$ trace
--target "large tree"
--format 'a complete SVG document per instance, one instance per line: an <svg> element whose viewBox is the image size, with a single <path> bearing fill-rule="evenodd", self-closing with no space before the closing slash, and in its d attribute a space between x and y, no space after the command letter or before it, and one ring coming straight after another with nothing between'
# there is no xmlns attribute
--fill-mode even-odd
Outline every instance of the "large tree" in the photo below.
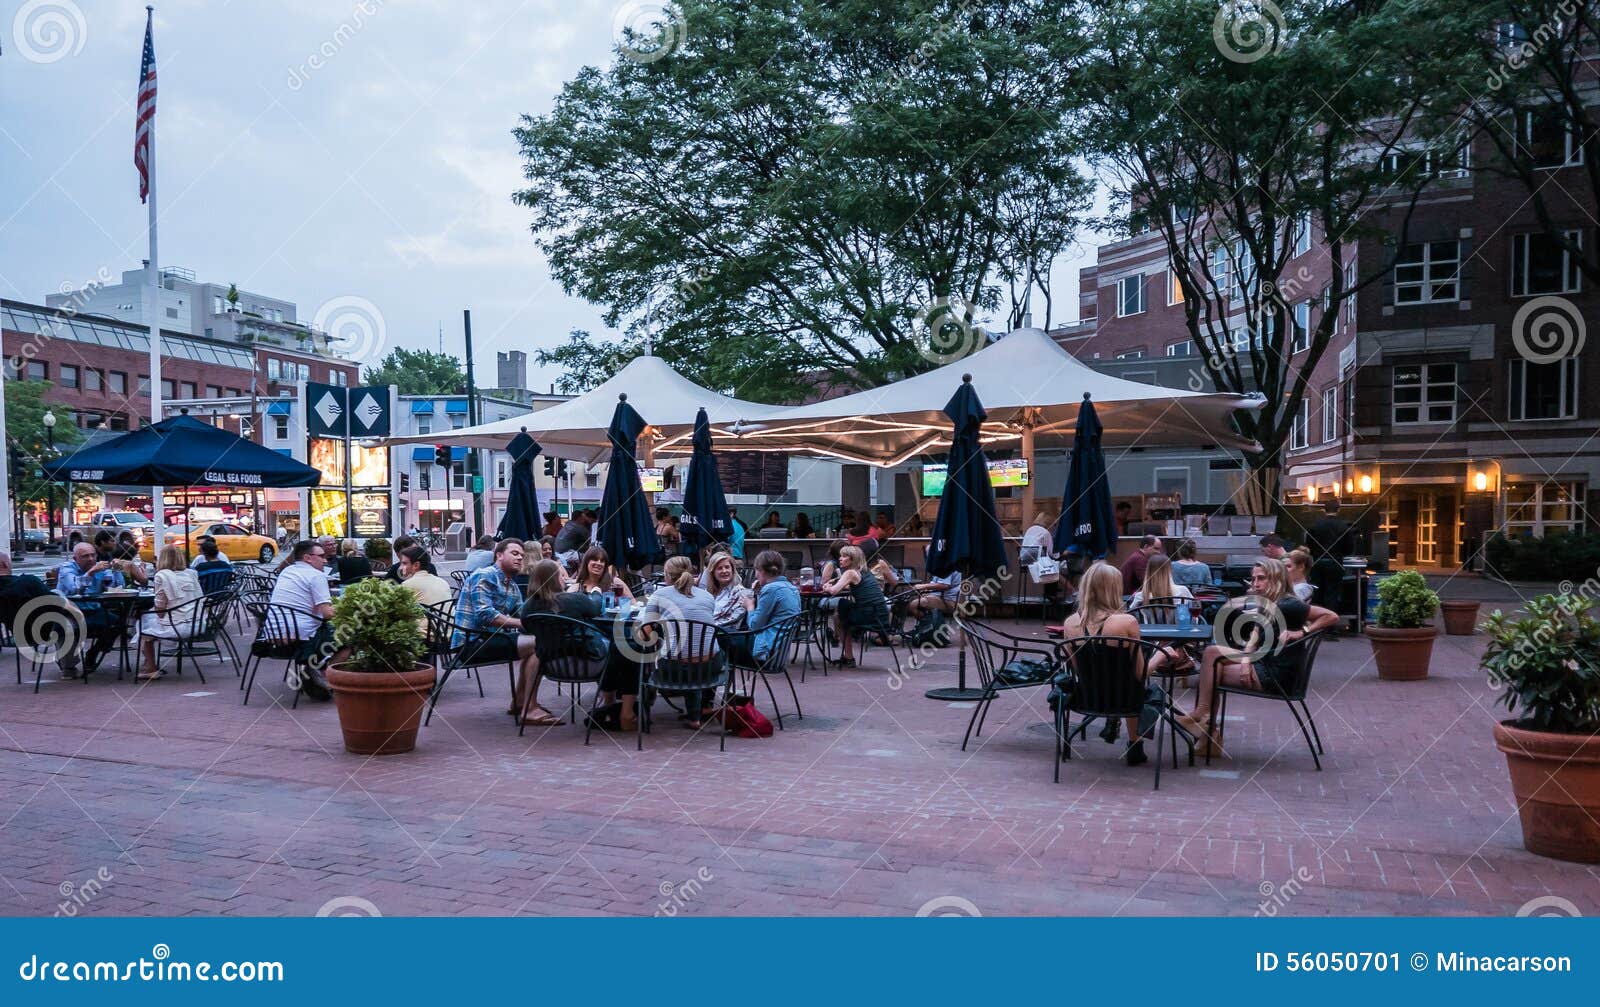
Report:
<svg viewBox="0 0 1600 1007"><path fill-rule="evenodd" d="M1327 349L1343 302L1387 274L1406 235L1413 205L1442 162L1395 154L1430 139L1423 110L1442 89L1456 86L1430 32L1430 0L1379 2L1217 3L1213 0L1100 0L1083 6L1090 48L1080 66L1095 157L1124 212L1124 234L1153 229L1160 235L1183 293L1186 326L1217 389L1262 396L1260 413L1240 415L1243 432L1261 446L1245 454L1248 476L1239 505L1263 513L1280 497L1281 457L1313 371ZM1346 275L1357 243L1377 234L1390 251L1361 259L1355 275ZM1296 332L1293 305L1309 299L1322 308L1306 332ZM1296 257L1299 229L1312 224L1316 255Z"/></svg>
<svg viewBox="0 0 1600 1007"><path fill-rule="evenodd" d="M13 492L17 500L26 503L47 501L51 485L37 474L42 464L71 452L82 439L82 434L64 407L45 402L43 396L52 385L46 381L7 380L5 403L6 434L9 448L16 451L20 469L20 479ZM54 452L43 418L50 411L58 421L53 429ZM63 488L55 493L58 506L65 501Z"/></svg>
<svg viewBox="0 0 1600 1007"><path fill-rule="evenodd" d="M1034 293L1050 308L1049 264L1070 241L1090 187L1075 166L1069 76L1078 41L1070 3L1045 0L682 0L657 39L625 38L609 68L586 68L566 84L549 114L525 117L516 131L528 184L514 199L531 212L534 237L564 289L605 307L605 323L625 330L620 344L579 334L540 361L564 366L568 388L591 385L641 349L648 334L655 351L706 384L750 397L785 398L813 391L819 382L866 388L934 365L975 347L974 317L1021 316Z"/></svg>
<svg viewBox="0 0 1600 1007"><path fill-rule="evenodd" d="M421 395L454 394L465 388L466 377L458 357L440 352L395 347L375 366L367 368L365 379L369 385L397 385L400 394Z"/></svg>

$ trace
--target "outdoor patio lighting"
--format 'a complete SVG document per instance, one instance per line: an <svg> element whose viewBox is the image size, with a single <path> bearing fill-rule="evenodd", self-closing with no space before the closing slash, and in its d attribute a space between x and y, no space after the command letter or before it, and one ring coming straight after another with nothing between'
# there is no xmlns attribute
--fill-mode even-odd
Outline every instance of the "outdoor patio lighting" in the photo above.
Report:
<svg viewBox="0 0 1600 1007"><path fill-rule="evenodd" d="M1374 486L1374 482L1372 477L1368 475L1364 475L1359 478L1359 486L1361 494L1370 494L1373 490Z"/></svg>
<svg viewBox="0 0 1600 1007"><path fill-rule="evenodd" d="M1468 463L1466 485L1468 492L1479 493L1487 493L1492 492L1498 488L1498 463L1490 462Z"/></svg>

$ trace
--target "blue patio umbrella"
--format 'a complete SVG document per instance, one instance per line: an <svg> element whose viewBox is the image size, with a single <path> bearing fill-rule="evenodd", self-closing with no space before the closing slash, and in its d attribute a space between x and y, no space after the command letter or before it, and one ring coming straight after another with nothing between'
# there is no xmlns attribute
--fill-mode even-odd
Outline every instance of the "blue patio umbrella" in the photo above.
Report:
<svg viewBox="0 0 1600 1007"><path fill-rule="evenodd" d="M636 457L636 440L648 424L628 402L626 394L621 394L607 433L611 446L608 472L600 506L601 516L596 537L616 566L636 569L662 561L664 554L654 529L653 519L639 479Z"/></svg>
<svg viewBox="0 0 1600 1007"><path fill-rule="evenodd" d="M731 531L726 498L721 480L717 461L712 450L712 440L707 411L702 407L697 413L692 438L693 451L683 493L682 531L686 542L700 548L727 540Z"/></svg>
<svg viewBox="0 0 1600 1007"><path fill-rule="evenodd" d="M1085 393L1079 411L1063 499L1062 512L1054 531L1053 544L1056 552L1074 551L1098 559L1112 552L1116 546L1117 529L1101 443L1102 428L1089 394Z"/></svg>
<svg viewBox="0 0 1600 1007"><path fill-rule="evenodd" d="M1007 562L1003 531L996 515L995 495L988 473L988 461L980 445L979 433L987 414L971 384L971 375L963 375L963 382L943 410L953 423L954 430L948 460L948 475L933 528L927 559L929 573L942 576L960 570L964 575L979 574L986 576L1005 570Z"/></svg>
<svg viewBox="0 0 1600 1007"><path fill-rule="evenodd" d="M209 486L248 489L318 486L322 474L315 468L192 417L182 414L88 447L42 466L48 479L133 486Z"/></svg>
<svg viewBox="0 0 1600 1007"><path fill-rule="evenodd" d="M500 540L512 538L530 541L538 539L541 527L538 501L534 478L534 463L542 447L523 429L506 445L512 459L510 483L506 508L495 537Z"/></svg>

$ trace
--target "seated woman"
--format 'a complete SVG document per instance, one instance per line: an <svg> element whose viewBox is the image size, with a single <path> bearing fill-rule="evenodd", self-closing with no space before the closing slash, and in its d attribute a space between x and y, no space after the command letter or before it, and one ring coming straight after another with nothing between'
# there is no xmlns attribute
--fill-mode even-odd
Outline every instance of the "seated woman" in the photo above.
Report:
<svg viewBox="0 0 1600 1007"><path fill-rule="evenodd" d="M557 561L542 558L530 567L527 598L520 612L524 627L518 641L531 639L534 657L525 664L516 686L513 712L526 726L552 726L562 721L539 705L537 695L540 678L540 661L551 657L556 643L548 640L541 641L531 630L529 618L536 615L556 615L589 623L601 615L599 595L563 590L564 572ZM635 704L637 689L637 673L635 667L610 648L603 633L595 626L586 637L587 649L584 657L595 665L604 665L600 678L598 702L612 702L618 693L623 693L622 726L626 731L637 727Z"/></svg>
<svg viewBox="0 0 1600 1007"><path fill-rule="evenodd" d="M359 550L354 539L344 539L336 565L337 574L340 584L346 586L371 577L373 573L370 561Z"/></svg>
<svg viewBox="0 0 1600 1007"><path fill-rule="evenodd" d="M878 557L869 564L869 568L878 579L885 592L893 592L901 586L898 573L886 559Z"/></svg>
<svg viewBox="0 0 1600 1007"><path fill-rule="evenodd" d="M1304 648L1286 649L1308 634L1334 626L1340 618L1330 610L1308 605L1293 595L1284 561L1262 557L1252 568L1251 592L1273 611L1266 612L1266 624L1276 629L1276 640L1259 629L1263 623L1252 621L1252 631L1242 648L1208 647L1201 659L1196 708L1188 715L1179 717L1180 726L1200 740L1202 749L1221 755L1222 739L1221 724L1215 734L1207 737L1207 725L1214 688L1219 684L1271 691L1282 681L1300 670L1298 665L1304 658Z"/></svg>
<svg viewBox="0 0 1600 1007"><path fill-rule="evenodd" d="M714 638L707 637L702 641L707 648L698 653L691 652L692 639L685 623L710 623L714 622L715 600L710 593L696 585L693 563L687 556L668 558L663 568L663 585L648 598L640 619L639 637L647 644L659 634L664 640L664 655L676 661L696 661L708 659L717 652ZM710 698L698 691L685 695L685 727L698 731L711 712L707 705Z"/></svg>
<svg viewBox="0 0 1600 1007"><path fill-rule="evenodd" d="M887 602L877 578L868 567L863 551L858 546L848 545L839 551L839 573L830 584L823 586L824 593L839 600L834 619L834 630L841 643L841 655L834 663L845 667L854 666L852 631L882 629L887 627Z"/></svg>
<svg viewBox="0 0 1600 1007"><path fill-rule="evenodd" d="M137 681L151 681L161 676L156 662L158 641L186 638L189 634L192 614L197 612L198 605L170 617L166 613L203 597L204 593L197 574L186 566L183 550L174 544L163 546L159 554L154 582L155 599L153 609L141 616L139 627L142 664Z"/></svg>
<svg viewBox="0 0 1600 1007"><path fill-rule="evenodd" d="M570 590L586 594L610 594L633 601L633 595L625 582L616 573L604 548L597 544L592 546L584 553L574 577Z"/></svg>
<svg viewBox="0 0 1600 1007"><path fill-rule="evenodd" d="M1173 582L1171 563L1164 554L1156 553L1150 556L1143 586L1131 596L1129 609L1138 609L1147 602L1163 606L1152 613L1147 613L1147 619L1169 624L1177 622L1176 608L1164 608L1165 603L1180 604L1194 601L1190 588ZM1182 646L1166 644L1150 657L1150 672L1167 668L1177 671L1192 667L1194 661ZM1190 605L1192 615L1196 612Z"/></svg>
<svg viewBox="0 0 1600 1007"><path fill-rule="evenodd" d="M1212 572L1209 565L1197 560L1197 548L1193 539L1186 539L1177 547L1176 558L1172 562L1172 582L1192 588L1209 586L1212 582Z"/></svg>
<svg viewBox="0 0 1600 1007"><path fill-rule="evenodd" d="M1308 579L1312 564L1310 552L1302 547L1290 552L1285 558L1286 568L1292 592L1300 601L1310 604L1316 588Z"/></svg>
<svg viewBox="0 0 1600 1007"><path fill-rule="evenodd" d="M738 628L743 624L748 607L745 601L752 596L751 591L740 582L733 559L728 553L723 552L711 556L699 585L712 595L715 603L713 619L716 625L726 628Z"/></svg>
<svg viewBox="0 0 1600 1007"><path fill-rule="evenodd" d="M795 518L794 524L791 530L792 537L802 539L815 537L815 530L811 524L809 516L804 512L798 512Z"/></svg>
<svg viewBox="0 0 1600 1007"><path fill-rule="evenodd" d="M1138 621L1124 609L1122 599L1122 574L1118 569L1104 562L1095 562L1086 569L1079 580L1077 609L1063 624L1063 647L1070 655L1074 638L1095 636L1140 639L1141 635ZM1137 765L1147 761L1143 746L1143 739L1137 718L1124 718L1129 737L1135 739L1128 748L1125 757L1128 765ZM1142 682L1147 676L1142 647L1135 650L1136 672ZM1109 741L1115 739L1115 723L1111 722L1101 735Z"/></svg>
<svg viewBox="0 0 1600 1007"><path fill-rule="evenodd" d="M661 546L667 555L672 555L678 553L682 540L681 528L672 519L672 515L667 507L657 507L655 511L655 531Z"/></svg>

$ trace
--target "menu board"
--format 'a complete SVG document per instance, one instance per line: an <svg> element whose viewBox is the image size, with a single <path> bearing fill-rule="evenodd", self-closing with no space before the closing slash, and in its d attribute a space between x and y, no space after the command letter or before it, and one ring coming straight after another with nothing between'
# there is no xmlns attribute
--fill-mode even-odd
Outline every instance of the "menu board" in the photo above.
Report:
<svg viewBox="0 0 1600 1007"><path fill-rule="evenodd" d="M779 497L788 491L789 454L780 452L739 451L735 452L719 452L717 458L724 493Z"/></svg>
<svg viewBox="0 0 1600 1007"><path fill-rule="evenodd" d="M391 532L389 494L385 492L357 492L352 494L352 504L355 536L362 538L388 538Z"/></svg>

